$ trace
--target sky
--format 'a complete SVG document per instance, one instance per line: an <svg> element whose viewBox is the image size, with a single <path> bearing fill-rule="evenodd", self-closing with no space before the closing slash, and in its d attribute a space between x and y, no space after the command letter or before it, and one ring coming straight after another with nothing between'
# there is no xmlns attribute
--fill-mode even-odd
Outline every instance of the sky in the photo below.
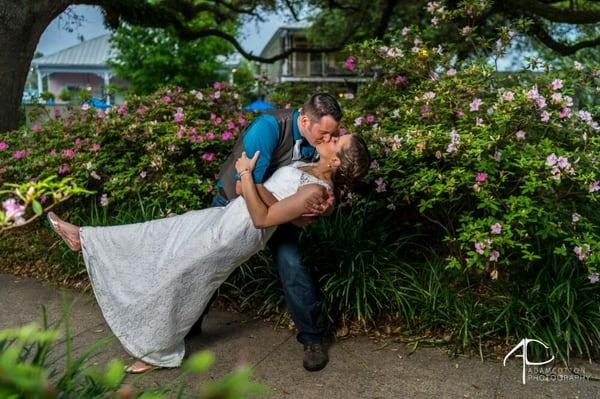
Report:
<svg viewBox="0 0 600 399"><path fill-rule="evenodd" d="M57 17L47 28L42 35L37 47L37 51L45 55L51 54L79 43L80 42L79 35L83 36L85 40L91 39L109 32L104 26L102 13L98 7L81 5L72 7L75 14L84 16L84 23L73 32L68 32L65 28L64 18ZM244 24L241 30L239 38L244 48L258 55L264 46L279 26L286 22L286 16L275 14L267 16L265 23L250 23Z"/></svg>

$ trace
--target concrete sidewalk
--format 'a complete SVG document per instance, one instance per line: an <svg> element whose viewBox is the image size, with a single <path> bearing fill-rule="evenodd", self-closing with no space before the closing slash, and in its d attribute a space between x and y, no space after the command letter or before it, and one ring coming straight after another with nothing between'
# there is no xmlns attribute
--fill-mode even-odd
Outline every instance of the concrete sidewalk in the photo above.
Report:
<svg viewBox="0 0 600 399"><path fill-rule="evenodd" d="M388 345L378 345L365 336L335 342L329 350L330 362L324 370L312 374L302 368L302 346L295 340L295 333L245 315L212 309L206 320L203 334L187 341L187 352L191 353L201 350L211 350L216 356L216 363L209 372L189 383L193 386L225 375L237 365L246 362L254 367L254 380L273 388L275 398L427 398L435 397L448 398L599 398L600 384L591 380L575 379L569 374L561 381L530 380L525 386L521 384L522 364L520 358L512 358L505 368L499 363L464 357L450 359L442 349L422 348L410 355L410 348L403 344L392 342ZM80 353L99 338L112 336L92 295L63 290L25 278L0 273L0 329L17 326L41 319L41 305L47 306L50 321L58 319L62 314L64 301L75 301L70 316L75 352ZM121 358L125 363L131 360L114 338L93 361L101 367L110 358ZM142 385L149 386L169 383L181 373L178 369L154 371L143 378ZM572 365L583 369L587 375L600 376L600 364L576 361Z"/></svg>

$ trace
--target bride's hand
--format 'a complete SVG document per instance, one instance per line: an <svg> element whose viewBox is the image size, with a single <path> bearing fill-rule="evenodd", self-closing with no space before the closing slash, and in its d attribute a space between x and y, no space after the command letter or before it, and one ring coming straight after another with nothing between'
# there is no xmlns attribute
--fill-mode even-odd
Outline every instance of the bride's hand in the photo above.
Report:
<svg viewBox="0 0 600 399"><path fill-rule="evenodd" d="M246 170L250 172L252 172L256 163L257 160L260 154L260 151L256 151L253 157L252 158L248 158L245 152L242 152L242 154L240 158L236 161L235 166L236 170L238 174Z"/></svg>

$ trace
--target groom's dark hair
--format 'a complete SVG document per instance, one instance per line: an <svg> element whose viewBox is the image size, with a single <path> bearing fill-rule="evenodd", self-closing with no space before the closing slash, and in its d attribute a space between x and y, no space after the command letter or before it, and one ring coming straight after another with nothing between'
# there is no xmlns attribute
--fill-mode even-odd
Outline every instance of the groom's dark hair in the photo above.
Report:
<svg viewBox="0 0 600 399"><path fill-rule="evenodd" d="M339 122L342 117L342 113L341 108L335 97L327 93L318 93L311 96L304 104L300 112L309 116L311 120L316 122L320 121L322 117L329 115L336 121Z"/></svg>

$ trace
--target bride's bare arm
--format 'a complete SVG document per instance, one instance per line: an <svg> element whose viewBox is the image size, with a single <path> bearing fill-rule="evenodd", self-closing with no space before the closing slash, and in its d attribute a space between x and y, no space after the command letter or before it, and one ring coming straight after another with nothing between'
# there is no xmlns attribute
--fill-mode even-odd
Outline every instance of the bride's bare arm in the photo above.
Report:
<svg viewBox="0 0 600 399"><path fill-rule="evenodd" d="M260 198L250 172L242 176L241 180L244 193L244 197L252 220L255 227L260 228L264 228L278 225L290 222L302 216L306 211L307 202L315 195L325 195L326 190L321 186L317 184L310 184L300 187L298 191L291 196L276 202L268 208Z"/></svg>
<svg viewBox="0 0 600 399"><path fill-rule="evenodd" d="M297 192L293 195L275 203L269 207L264 203L259 194L252 175L252 171L259 156L258 150L251 159L247 157L244 151L241 156L236 162L235 167L240 177L242 189L247 207L254 225L258 228L264 228L290 222L302 216L306 211L307 204L315 195L320 196L324 196L326 191L323 187L317 184L311 184L300 187Z"/></svg>

